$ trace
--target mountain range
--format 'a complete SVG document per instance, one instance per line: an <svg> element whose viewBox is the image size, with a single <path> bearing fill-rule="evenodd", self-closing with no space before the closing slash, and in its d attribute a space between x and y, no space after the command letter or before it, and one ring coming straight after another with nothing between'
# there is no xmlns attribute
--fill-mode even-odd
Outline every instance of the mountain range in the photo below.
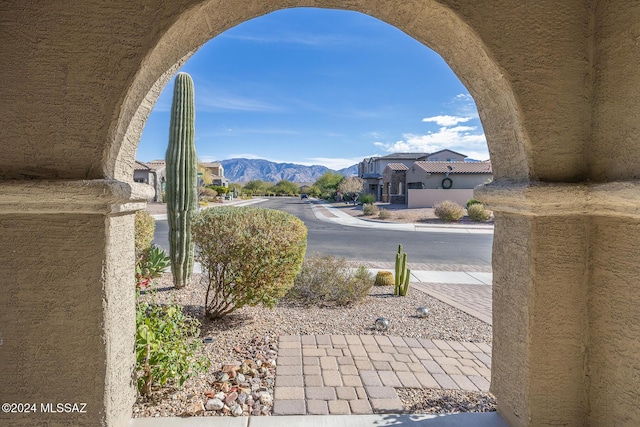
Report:
<svg viewBox="0 0 640 427"><path fill-rule="evenodd" d="M313 183L326 172L336 172L346 176L357 175L357 164L351 166L340 170L333 170L321 165L316 165L308 166L290 163L277 163L262 159L235 158L219 161L224 169L224 175L231 182L243 183L253 180L259 180L269 182L277 182L281 180L286 180L298 183Z"/></svg>

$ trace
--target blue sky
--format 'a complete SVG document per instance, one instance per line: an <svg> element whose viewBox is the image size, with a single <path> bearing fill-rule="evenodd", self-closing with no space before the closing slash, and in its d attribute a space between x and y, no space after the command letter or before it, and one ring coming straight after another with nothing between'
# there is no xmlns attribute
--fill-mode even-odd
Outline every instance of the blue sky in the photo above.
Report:
<svg viewBox="0 0 640 427"><path fill-rule="evenodd" d="M354 12L304 8L297 8L274 12L239 25L214 38L197 51L181 70L190 74L194 80L196 97L196 150L200 161L224 160L236 157L255 158L309 165L318 164L334 169L350 166L365 157L401 152L432 152L447 148L466 154L471 158L485 160L489 158L486 142L474 102L467 90L439 55L394 27L366 15ZM138 149L137 159L144 161L164 158L168 140L168 132L173 78L161 94L145 126Z"/></svg>

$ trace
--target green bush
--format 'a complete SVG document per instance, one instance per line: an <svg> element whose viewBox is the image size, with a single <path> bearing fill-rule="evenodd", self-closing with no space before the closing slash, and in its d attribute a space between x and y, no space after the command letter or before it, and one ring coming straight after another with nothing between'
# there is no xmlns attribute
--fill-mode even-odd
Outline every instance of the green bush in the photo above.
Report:
<svg viewBox="0 0 640 427"><path fill-rule="evenodd" d="M256 306L258 303L271 308L293 285L294 279L300 270L306 250L307 229L302 221L290 214L281 211L252 207L220 207L199 212L194 218L192 224L192 231L196 248L196 260L202 265L207 282L207 291L205 301L205 312L208 317L214 319L220 318L245 305Z"/></svg>
<svg viewBox="0 0 640 427"><path fill-rule="evenodd" d="M363 215L368 216L375 215L379 213L379 209L378 209L377 205L368 203L363 205Z"/></svg>
<svg viewBox="0 0 640 427"><path fill-rule="evenodd" d="M199 334L199 324L197 320L183 314L180 306L173 304L165 306L139 301L136 307L136 373L138 390L145 395L149 394L153 385L163 386L169 383L181 387L186 380L209 367L209 360L203 356L196 356L201 346L201 342L197 339Z"/></svg>
<svg viewBox="0 0 640 427"><path fill-rule="evenodd" d="M449 200L446 200L434 206L434 212L435 216L445 222L452 222L459 221L464 215L464 210L461 206L454 202Z"/></svg>
<svg viewBox="0 0 640 427"><path fill-rule="evenodd" d="M483 204L473 204L467 208L467 214L471 220L481 222L489 220L491 216L491 211L484 208Z"/></svg>
<svg viewBox="0 0 640 427"><path fill-rule="evenodd" d="M391 218L391 214L388 210L382 209L380 209L378 214L378 218L384 220L389 219Z"/></svg>
<svg viewBox="0 0 640 427"><path fill-rule="evenodd" d="M363 204L363 205L368 204L372 204L376 202L375 197L373 194L367 193L363 193L359 198L359 202Z"/></svg>
<svg viewBox="0 0 640 427"><path fill-rule="evenodd" d="M373 285L374 279L367 269L362 266L356 269L350 268L345 259L341 259L330 256L314 255L305 260L300 274L296 277L294 285L288 294L288 298L301 301L307 304L323 306L345 306L362 301L368 294Z"/></svg>
<svg viewBox="0 0 640 427"><path fill-rule="evenodd" d="M475 199L469 199L466 204L466 208L469 209L469 207L475 204L479 204L483 203Z"/></svg>
<svg viewBox="0 0 640 427"><path fill-rule="evenodd" d="M135 249L136 259L139 259L145 255L151 248L151 244L154 236L155 226L155 221L149 213L145 211L137 211L135 215Z"/></svg>

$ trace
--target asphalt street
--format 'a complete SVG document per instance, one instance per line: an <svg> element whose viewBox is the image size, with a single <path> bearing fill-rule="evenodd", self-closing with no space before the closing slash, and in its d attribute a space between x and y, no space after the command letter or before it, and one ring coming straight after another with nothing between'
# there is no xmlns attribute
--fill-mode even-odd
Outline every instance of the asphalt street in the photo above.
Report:
<svg viewBox="0 0 640 427"><path fill-rule="evenodd" d="M286 211L300 218L308 228L308 254L315 253L328 254L356 261L385 262L394 262L398 244L402 243L412 262L426 263L480 265L491 265L493 234L468 234L419 231L400 231L371 228L366 229L348 226L317 219L312 211L310 202L296 198L271 198L264 202L252 205ZM157 220L154 243L168 250L168 228L166 220Z"/></svg>

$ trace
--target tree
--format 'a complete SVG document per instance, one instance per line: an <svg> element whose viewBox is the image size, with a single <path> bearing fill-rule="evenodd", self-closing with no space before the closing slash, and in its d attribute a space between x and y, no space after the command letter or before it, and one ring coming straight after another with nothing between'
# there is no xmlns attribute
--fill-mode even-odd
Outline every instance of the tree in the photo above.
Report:
<svg viewBox="0 0 640 427"><path fill-rule="evenodd" d="M320 192L320 197L325 198L332 197L337 190L340 183L344 178L344 176L338 173L334 172L325 172L313 185L318 188Z"/></svg>
<svg viewBox="0 0 640 427"><path fill-rule="evenodd" d="M213 177L209 169L202 164L203 163L198 163L197 172L202 175L199 176L199 177L201 181L201 185L203 186L207 186L212 184L213 182Z"/></svg>
<svg viewBox="0 0 640 427"><path fill-rule="evenodd" d="M260 180L250 180L244 187L244 191L253 195L263 195L266 193L269 184L264 182Z"/></svg>
<svg viewBox="0 0 640 427"><path fill-rule="evenodd" d="M355 205L358 198L362 192L364 187L364 181L360 178L356 176L350 176L342 180L338 186L338 190L342 193L345 198L352 200Z"/></svg>
<svg viewBox="0 0 640 427"><path fill-rule="evenodd" d="M290 181L286 180L280 180L273 188L273 192L278 195L294 195L298 194L299 190L298 186L294 183Z"/></svg>

